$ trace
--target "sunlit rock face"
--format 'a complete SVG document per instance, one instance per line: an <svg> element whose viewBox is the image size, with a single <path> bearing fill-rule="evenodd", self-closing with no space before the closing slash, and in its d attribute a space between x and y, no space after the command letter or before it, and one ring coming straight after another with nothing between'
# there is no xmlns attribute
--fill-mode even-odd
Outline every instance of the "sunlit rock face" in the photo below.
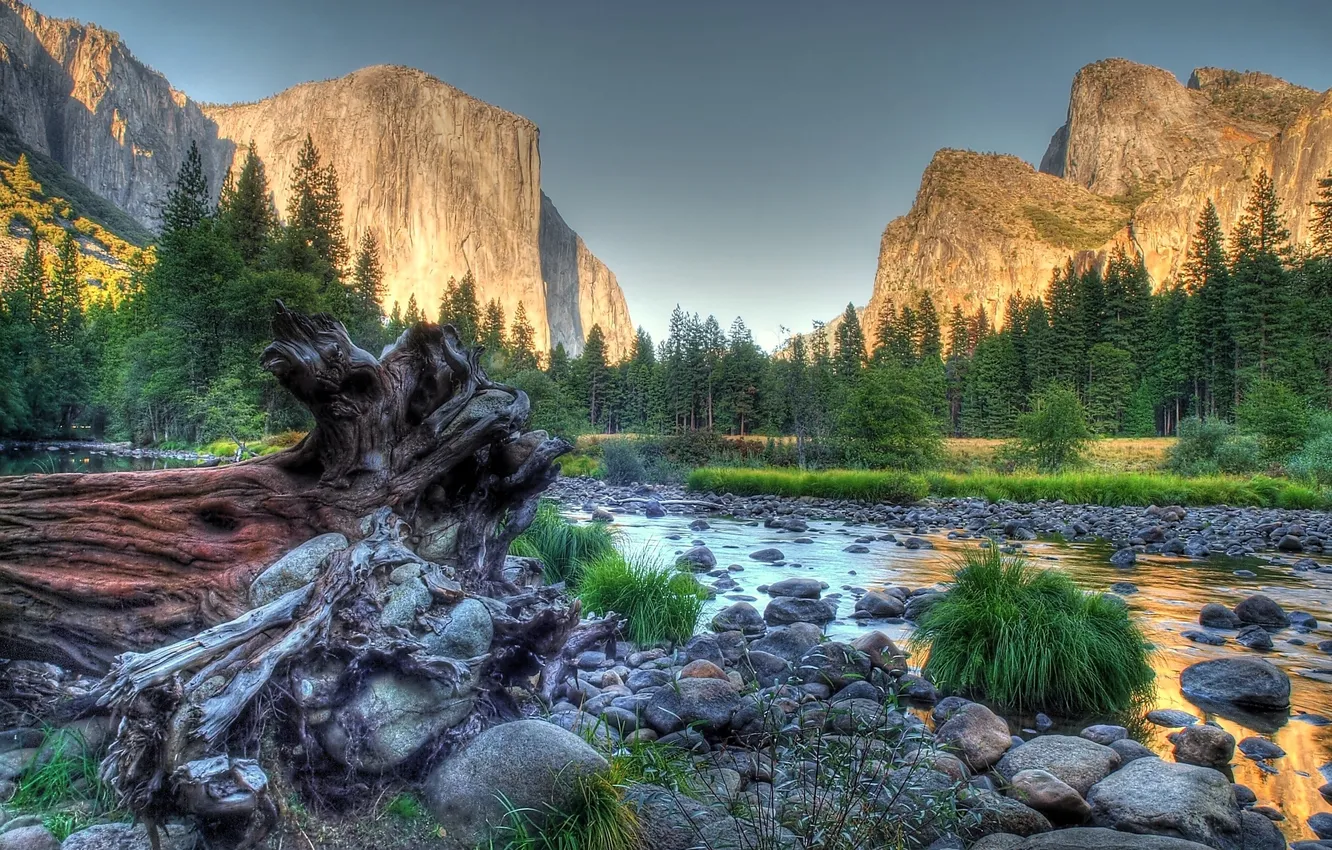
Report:
<svg viewBox="0 0 1332 850"><path fill-rule="evenodd" d="M0 109L24 141L61 162L74 176L151 228L158 225L163 202L191 142L198 144L214 192L253 140L265 162L279 211L285 208L289 192L288 177L307 132L325 160L337 169L348 238L353 246L368 231L379 238L388 292L386 310L414 296L426 316L434 315L448 278L474 274L481 303L497 298L510 321L522 303L541 349L560 343L576 354L592 324L601 324L612 357L625 353L633 343L633 329L618 281L564 222L540 187L539 129L531 121L471 97L421 71L393 66L369 67L338 79L299 85L257 103L221 106L199 104L172 88L163 76L137 61L115 34L91 25L45 17L14 0L0 0Z"/></svg>
<svg viewBox="0 0 1332 850"><path fill-rule="evenodd" d="M864 314L870 340L884 305L906 303L922 291L930 293L943 316L957 304L970 314L981 308L1001 325L1010 294L1043 295L1055 269L1072 259L1076 266L1103 265L1117 244L1142 255L1156 287L1176 278L1203 205L1212 199L1228 233L1238 220L1255 176L1264 168L1272 176L1295 241L1306 239L1318 179L1332 171L1332 93L1319 93L1264 74L1200 67L1184 85L1167 71L1113 58L1084 67L1074 78L1066 123L1055 133L1038 171L1012 156L941 150L927 168L911 212L891 222L883 234L873 295Z"/></svg>

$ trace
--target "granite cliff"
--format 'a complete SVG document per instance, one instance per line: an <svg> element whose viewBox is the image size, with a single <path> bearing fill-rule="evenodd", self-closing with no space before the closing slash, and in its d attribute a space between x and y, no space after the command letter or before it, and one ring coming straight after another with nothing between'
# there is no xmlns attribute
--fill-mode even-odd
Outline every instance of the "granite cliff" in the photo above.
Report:
<svg viewBox="0 0 1332 850"><path fill-rule="evenodd" d="M474 272L481 300L498 299L510 318L523 302L540 348L560 343L576 353L593 323L601 323L612 357L629 352L635 334L617 280L565 223L541 189L538 127L529 120L480 101L420 71L387 65L366 68L339 79L299 85L253 104L203 106L173 88L164 77L137 60L115 34L94 26L45 17L15 0L0 0L0 107L23 142L55 160L72 175L148 228L157 226L162 202L192 140L199 145L211 187L216 188L252 139L266 163L278 207L284 209L291 167L306 132L338 172L348 238L353 245L368 230L380 239L388 293L386 309L413 296L429 316L449 278Z"/></svg>
<svg viewBox="0 0 1332 850"><path fill-rule="evenodd" d="M926 170L911 211L887 225L882 238L874 291L866 311L869 338L883 303L900 302L923 290L931 293L942 314L958 304L970 313L982 307L1000 323L1009 294L1043 294L1054 269L1072 258L1077 265L1102 264L1118 243L1142 254L1156 287L1176 277L1200 211L1209 198L1216 204L1227 233L1238 219L1254 178L1261 168L1272 175L1295 240L1305 239L1316 180L1332 171L1332 92L1322 94L1261 73L1199 68L1184 85L1167 71L1114 58L1084 67L1073 80L1066 123L1055 133L1038 171L1015 157L941 150Z"/></svg>

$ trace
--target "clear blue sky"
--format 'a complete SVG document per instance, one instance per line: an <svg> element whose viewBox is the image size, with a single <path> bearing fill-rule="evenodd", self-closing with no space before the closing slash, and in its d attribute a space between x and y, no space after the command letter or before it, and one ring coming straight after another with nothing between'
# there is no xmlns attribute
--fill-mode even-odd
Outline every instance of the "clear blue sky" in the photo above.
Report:
<svg viewBox="0 0 1332 850"><path fill-rule="evenodd" d="M728 322L739 313L766 347L776 343L780 326L802 329L870 296L881 229L910 207L923 169L939 146L1007 152L1038 163L1051 133L1063 122L1072 75L1084 64L1113 55L1167 68L1182 79L1200 65L1262 70L1320 90L1332 87L1332 0L1120 0L1098 3L1063 0L879 0L875 2L718 2L622 0L618 2L383 0L232 0L223 4L166 0L32 0L43 13L95 22L120 33L136 54L197 100L255 100L302 81L335 77L373 63L417 66L480 98L533 119L542 129L543 185L569 223L619 276L635 320L659 339L674 304Z"/></svg>

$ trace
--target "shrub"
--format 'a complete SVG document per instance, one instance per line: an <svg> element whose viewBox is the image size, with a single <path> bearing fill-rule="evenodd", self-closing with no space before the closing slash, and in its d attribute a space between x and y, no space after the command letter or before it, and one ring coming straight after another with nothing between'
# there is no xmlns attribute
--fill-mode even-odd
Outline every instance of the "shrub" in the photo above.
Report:
<svg viewBox="0 0 1332 850"><path fill-rule="evenodd" d="M1309 436L1303 448L1288 462L1288 471L1297 477L1324 486L1332 486L1332 413L1320 412L1312 417L1309 424Z"/></svg>
<svg viewBox="0 0 1332 850"><path fill-rule="evenodd" d="M1252 474L1263 468L1260 459L1262 452L1260 441L1252 435L1234 434L1223 441L1217 449L1214 460L1217 470L1228 475L1237 475Z"/></svg>
<svg viewBox="0 0 1332 850"><path fill-rule="evenodd" d="M1216 456L1223 442L1235 434L1233 426L1218 417L1201 418L1191 417L1180 421L1177 431L1177 441L1167 453L1167 468L1184 475L1215 474L1218 470L1216 463Z"/></svg>
<svg viewBox="0 0 1332 850"><path fill-rule="evenodd" d="M594 457L582 454L571 454L559 458L558 463L562 475L566 477L598 477L603 474L602 467Z"/></svg>
<svg viewBox="0 0 1332 850"><path fill-rule="evenodd" d="M928 655L922 672L944 690L983 699L1005 709L1021 711L1043 710L1072 717L1123 710L1152 689L1153 671L1148 663L1149 647L1124 604L1111 596L1082 592L1065 573L1031 568L1020 558L1005 558L994 547L968 551L945 596L924 613L912 638L913 645Z"/></svg>
<svg viewBox="0 0 1332 850"><path fill-rule="evenodd" d="M549 583L565 582L576 584L585 565L597 558L614 551L615 535L612 529L604 523L573 524L560 515L558 503L543 500L532 523L510 546L510 554L537 558L543 562L545 579Z"/></svg>
<svg viewBox="0 0 1332 850"><path fill-rule="evenodd" d="M838 420L837 433L849 463L874 467L921 468L940 457L942 444L938 425L923 403L920 383L911 372L896 366L875 366L865 371L855 384Z"/></svg>
<svg viewBox="0 0 1332 850"><path fill-rule="evenodd" d="M1057 471L1079 460L1086 443L1092 435L1087 426L1086 415L1075 391L1063 385L1051 385L1033 398L1031 411L1017 417L1018 453L1030 459L1042 471Z"/></svg>
<svg viewBox="0 0 1332 850"><path fill-rule="evenodd" d="M776 495L792 497L808 496L896 504L912 504L928 496L928 486L921 476L905 472L856 470L826 470L814 472L780 469L710 468L696 469L689 474L688 485L690 490L741 495Z"/></svg>
<svg viewBox="0 0 1332 850"><path fill-rule="evenodd" d="M629 440L609 440L602 443L602 462L605 480L613 485L625 485L647 481L647 474L643 460L633 442Z"/></svg>
<svg viewBox="0 0 1332 850"><path fill-rule="evenodd" d="M1284 383L1259 379L1249 390L1236 412L1241 431L1258 435L1261 451L1261 461L1279 465L1300 450L1308 433L1309 414L1307 405Z"/></svg>
<svg viewBox="0 0 1332 850"><path fill-rule="evenodd" d="M599 615L615 612L626 618L625 632L629 639L642 646L663 640L685 641L694 634L708 594L690 572L662 565L646 552L630 558L616 552L609 552L585 565L577 593L589 612Z"/></svg>

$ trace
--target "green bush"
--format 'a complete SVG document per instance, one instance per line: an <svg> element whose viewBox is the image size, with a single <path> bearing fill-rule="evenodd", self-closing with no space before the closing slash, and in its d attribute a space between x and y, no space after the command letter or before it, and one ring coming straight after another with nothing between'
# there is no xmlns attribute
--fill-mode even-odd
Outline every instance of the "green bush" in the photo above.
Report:
<svg viewBox="0 0 1332 850"><path fill-rule="evenodd" d="M626 618L625 634L637 644L648 645L662 640L683 641L694 635L707 593L691 573L662 565L646 553L630 558L617 552L610 552L585 565L578 589L578 595L587 611L599 615L615 612Z"/></svg>
<svg viewBox="0 0 1332 850"><path fill-rule="evenodd" d="M607 482L616 485L647 482L647 474L643 460L632 440L607 440L601 444L604 477Z"/></svg>
<svg viewBox="0 0 1332 850"><path fill-rule="evenodd" d="M1087 425L1085 412L1076 392L1071 388L1056 384L1048 387L1032 399L1032 411L1019 415L1016 425L1018 440L1017 447L1019 454L1029 459L1042 471L1057 471L1078 461L1087 442L1092 435Z"/></svg>
<svg viewBox="0 0 1332 850"><path fill-rule="evenodd" d="M1114 597L1081 591L1065 573L1031 568L1020 558L1005 558L994 547L968 551L945 596L923 614L911 643L927 657L922 672L943 690L988 701L1006 710L1050 712L1072 717L1123 710L1151 691L1154 673L1148 662L1150 648L1123 603Z"/></svg>
<svg viewBox="0 0 1332 850"><path fill-rule="evenodd" d="M603 473L601 465L594 457L582 454L570 454L559 458L558 463L562 475L566 477L600 477Z"/></svg>
<svg viewBox="0 0 1332 850"><path fill-rule="evenodd" d="M1215 454L1215 464L1218 471L1228 475L1240 475L1253 474L1262 469L1261 457L1263 453L1259 439L1253 435L1235 434L1221 443Z"/></svg>
<svg viewBox="0 0 1332 850"><path fill-rule="evenodd" d="M1188 478L1176 475L1139 473L1065 473L1051 475L981 472L968 474L926 473L929 494L938 497L981 497L993 502L1006 500L1025 503L1058 500L1067 502L1111 506L1139 506L1174 504L1189 506L1220 505L1301 508L1323 508L1329 503L1319 492L1297 482L1263 476L1247 478L1224 476Z"/></svg>
<svg viewBox="0 0 1332 850"><path fill-rule="evenodd" d="M1290 474L1307 481L1323 486L1332 486L1332 413L1320 412L1312 417L1309 424L1309 436L1303 448L1290 459L1287 467Z"/></svg>
<svg viewBox="0 0 1332 850"><path fill-rule="evenodd" d="M1281 464L1301 449L1309 431L1309 412L1307 404L1289 387L1283 383L1267 380L1259 380L1249 389L1237 410L1237 419L1241 432L1257 435L1261 449L1261 459L1264 463Z"/></svg>
<svg viewBox="0 0 1332 850"><path fill-rule="evenodd" d="M894 471L848 470L827 470L812 472L784 469L761 469L708 467L691 471L687 482L689 489L702 492L729 493L737 495L775 495L793 497L808 496L896 504L912 504L928 496L928 486L924 478L916 474Z"/></svg>
<svg viewBox="0 0 1332 850"><path fill-rule="evenodd" d="M914 374L900 367L883 365L870 368L860 375L838 419L837 434L849 464L878 468L885 467L919 469L940 458L942 442L938 425L922 401L922 387Z"/></svg>
<svg viewBox="0 0 1332 850"><path fill-rule="evenodd" d="M561 515L557 502L543 500L531 525L510 545L510 555L538 558L544 566L545 579L549 583L566 582L572 585L577 583L584 567L592 561L614 551L616 539L613 531L607 524L598 522L582 524L571 523Z"/></svg>

